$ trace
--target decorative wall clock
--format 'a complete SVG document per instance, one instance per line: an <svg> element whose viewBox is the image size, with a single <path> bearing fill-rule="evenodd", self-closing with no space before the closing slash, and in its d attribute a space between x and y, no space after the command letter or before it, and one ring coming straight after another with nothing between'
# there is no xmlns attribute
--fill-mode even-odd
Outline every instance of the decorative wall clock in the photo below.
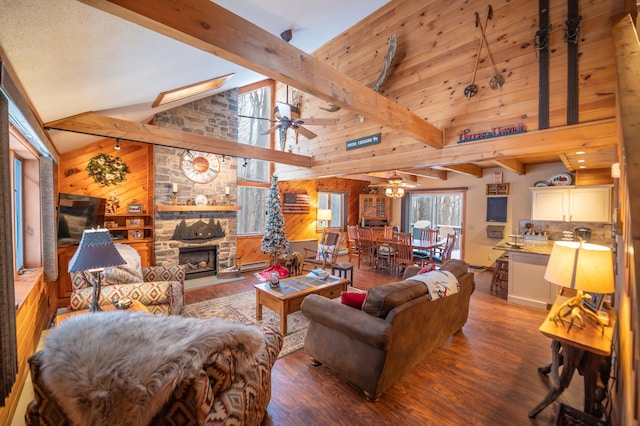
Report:
<svg viewBox="0 0 640 426"><path fill-rule="evenodd" d="M181 169L184 175L189 179L197 183L206 183L210 182L216 178L220 169L220 165L218 157L216 154L193 150L186 150L181 157Z"/></svg>

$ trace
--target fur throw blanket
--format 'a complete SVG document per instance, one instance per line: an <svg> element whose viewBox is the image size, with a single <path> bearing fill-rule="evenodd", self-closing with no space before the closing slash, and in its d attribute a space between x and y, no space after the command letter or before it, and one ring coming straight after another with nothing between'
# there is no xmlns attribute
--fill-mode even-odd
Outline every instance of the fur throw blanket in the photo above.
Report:
<svg viewBox="0 0 640 426"><path fill-rule="evenodd" d="M205 319L158 315L141 312L111 311L76 315L66 320L52 330L46 338L41 372L43 381L74 425L146 425L163 406L179 383L184 379L195 377L210 355L231 346L236 358L236 372L244 371L265 343L264 336L258 327L235 323L215 318Z"/></svg>

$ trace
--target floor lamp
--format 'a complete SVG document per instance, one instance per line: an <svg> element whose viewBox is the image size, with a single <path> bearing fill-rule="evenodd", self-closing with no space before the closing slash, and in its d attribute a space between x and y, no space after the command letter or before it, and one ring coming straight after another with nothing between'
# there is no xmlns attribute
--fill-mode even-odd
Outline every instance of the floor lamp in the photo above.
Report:
<svg viewBox="0 0 640 426"><path fill-rule="evenodd" d="M588 293L610 294L615 291L612 253L609 247L586 243L581 242L554 242L544 277L547 281L560 286L577 290L577 295L563 303L558 310L554 321L569 321L569 331L576 320L584 326L582 315L589 317L596 323L604 327L603 323L597 315L584 307L584 300L588 300L592 297Z"/></svg>
<svg viewBox="0 0 640 426"><path fill-rule="evenodd" d="M78 247L69 264L68 272L87 271L93 275L93 296L90 308L90 312L101 311L99 300L100 297L102 273L105 267L121 265L126 263L115 246L107 229L92 229L83 231L82 237Z"/></svg>

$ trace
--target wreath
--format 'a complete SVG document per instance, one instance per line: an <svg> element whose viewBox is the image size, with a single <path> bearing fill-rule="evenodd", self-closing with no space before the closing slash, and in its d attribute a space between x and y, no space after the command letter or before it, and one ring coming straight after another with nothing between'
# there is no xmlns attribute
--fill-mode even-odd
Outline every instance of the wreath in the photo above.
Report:
<svg viewBox="0 0 640 426"><path fill-rule="evenodd" d="M115 185L125 180L125 176L128 171L128 167L120 157L114 157L108 154L101 153L91 159L88 164L86 170L93 179L98 183L103 186Z"/></svg>

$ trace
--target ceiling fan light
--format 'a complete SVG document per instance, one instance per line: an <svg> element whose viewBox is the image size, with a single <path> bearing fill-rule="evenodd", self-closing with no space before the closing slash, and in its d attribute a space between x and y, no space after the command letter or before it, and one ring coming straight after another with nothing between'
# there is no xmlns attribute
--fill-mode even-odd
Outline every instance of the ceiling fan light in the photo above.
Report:
<svg viewBox="0 0 640 426"><path fill-rule="evenodd" d="M399 197L405 196L404 195L404 189L400 187L401 188L397 188L397 193Z"/></svg>
<svg viewBox="0 0 640 426"><path fill-rule="evenodd" d="M388 187L385 190L385 195L389 197L392 197L393 196L393 192L392 188Z"/></svg>

